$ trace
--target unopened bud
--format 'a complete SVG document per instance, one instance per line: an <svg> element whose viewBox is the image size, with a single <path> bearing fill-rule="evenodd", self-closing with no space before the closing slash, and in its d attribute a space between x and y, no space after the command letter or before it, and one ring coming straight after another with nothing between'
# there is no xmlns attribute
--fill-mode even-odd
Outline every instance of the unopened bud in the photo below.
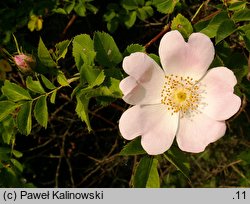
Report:
<svg viewBox="0 0 250 204"><path fill-rule="evenodd" d="M22 72L26 74L32 72L32 70L35 66L36 65L36 61L35 58L30 55L20 54L19 55L15 55L13 58L14 61L16 65L20 70Z"/></svg>

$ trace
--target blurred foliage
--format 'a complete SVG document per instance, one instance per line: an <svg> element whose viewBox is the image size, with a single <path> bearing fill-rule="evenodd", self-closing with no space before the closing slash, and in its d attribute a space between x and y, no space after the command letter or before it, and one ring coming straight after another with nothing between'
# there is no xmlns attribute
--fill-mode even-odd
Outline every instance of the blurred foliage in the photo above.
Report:
<svg viewBox="0 0 250 204"><path fill-rule="evenodd" d="M1 88L0 107L0 187L167 187L250 187L250 109L248 104L250 97L250 56L250 4L244 0L208 0L204 1L190 0L47 0L41 1L29 0L0 1L0 84ZM121 68L122 58L136 51L147 52L158 63L160 63L157 54L159 41L162 35L171 29L180 31L186 39L193 32L201 32L209 36L215 44L216 56L211 66L226 66L234 72L238 81L234 91L242 98L242 107L236 115L227 121L228 130L225 136L214 144L209 145L203 153L193 154L181 152L175 143L166 153L154 157L146 155L140 144L140 138L127 143L121 137L117 126L120 116L128 107L121 99L122 95L119 89L119 82L125 75ZM17 63L16 59L24 59ZM28 67L29 72L23 70Z"/></svg>

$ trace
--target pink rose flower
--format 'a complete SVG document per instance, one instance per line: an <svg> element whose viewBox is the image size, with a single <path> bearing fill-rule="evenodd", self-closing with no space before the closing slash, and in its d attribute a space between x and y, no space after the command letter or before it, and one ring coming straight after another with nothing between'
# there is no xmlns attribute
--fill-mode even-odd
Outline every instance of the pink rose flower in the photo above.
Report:
<svg viewBox="0 0 250 204"><path fill-rule="evenodd" d="M153 155L161 154L168 150L172 144L175 137L177 141L179 148L184 151L196 153L202 152L210 142L214 142L223 136L226 130L226 126L225 121L233 115L239 110L241 103L241 99L233 93L237 81L232 71L225 67L218 67L207 70L214 57L214 46L210 39L205 35L201 33L193 33L186 43L179 31L172 31L165 34L161 40L159 48L159 54L162 68L152 59L147 54L140 52L134 53L123 59L123 69L129 76L124 79L120 82L120 88L124 94L123 99L125 102L134 106L125 111L122 115L119 122L119 127L121 134L125 139L131 140L141 135L141 145L148 154Z"/></svg>

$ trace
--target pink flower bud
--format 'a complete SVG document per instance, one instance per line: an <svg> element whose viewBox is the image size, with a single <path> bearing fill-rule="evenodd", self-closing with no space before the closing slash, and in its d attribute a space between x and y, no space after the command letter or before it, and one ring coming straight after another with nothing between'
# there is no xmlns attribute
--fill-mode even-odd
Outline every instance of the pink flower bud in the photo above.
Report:
<svg viewBox="0 0 250 204"><path fill-rule="evenodd" d="M19 55L15 55L13 58L14 62L18 68L19 68L21 72L26 73L32 72L32 70L35 66L36 65L36 61L34 57L30 55L20 54Z"/></svg>

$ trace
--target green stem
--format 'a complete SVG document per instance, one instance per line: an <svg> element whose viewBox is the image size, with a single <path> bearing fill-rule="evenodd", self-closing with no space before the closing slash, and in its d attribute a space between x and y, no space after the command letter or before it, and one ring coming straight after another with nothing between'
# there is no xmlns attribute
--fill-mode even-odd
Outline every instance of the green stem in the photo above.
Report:
<svg viewBox="0 0 250 204"><path fill-rule="evenodd" d="M205 2L203 2L197 10L193 17L192 16L191 22L193 22L196 17L197 16L204 5Z"/></svg>
<svg viewBox="0 0 250 204"><path fill-rule="evenodd" d="M67 85L62 85L54 89L49 92L47 92L43 94L41 94L41 95L37 97L32 99L32 101L33 101L37 100L43 96L48 96L54 92L59 90L64 87L69 86ZM75 77L71 78L67 80L68 84L72 83L73 82L78 80L79 79L81 78L79 77Z"/></svg>

